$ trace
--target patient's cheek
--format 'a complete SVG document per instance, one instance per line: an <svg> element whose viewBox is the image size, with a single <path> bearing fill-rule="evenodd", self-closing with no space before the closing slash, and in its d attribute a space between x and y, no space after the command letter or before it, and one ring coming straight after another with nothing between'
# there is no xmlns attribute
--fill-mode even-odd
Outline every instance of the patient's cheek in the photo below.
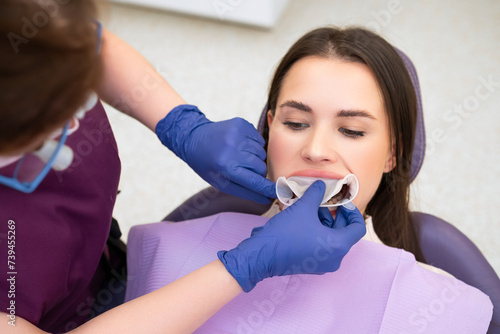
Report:
<svg viewBox="0 0 500 334"><path fill-rule="evenodd" d="M275 135L269 137L268 152L268 171L269 177L272 181L276 182L277 178L280 176L286 175L286 162L289 161L290 151L290 145L287 145L286 141L280 136Z"/></svg>

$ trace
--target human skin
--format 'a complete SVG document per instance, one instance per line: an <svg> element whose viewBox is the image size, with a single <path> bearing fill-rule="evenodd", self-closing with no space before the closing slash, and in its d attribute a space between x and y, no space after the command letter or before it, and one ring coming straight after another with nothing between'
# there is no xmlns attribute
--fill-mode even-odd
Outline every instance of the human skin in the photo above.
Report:
<svg viewBox="0 0 500 334"><path fill-rule="evenodd" d="M175 107L186 102L153 67L145 58L129 45L108 30L103 29L101 54L103 61L103 79L101 85L97 91L100 99L111 105L115 105L117 101L123 101L122 96L131 96L137 87L145 86L145 94L141 99L141 103L122 103L115 108L134 118L149 128L154 132L155 126L159 120L163 118ZM13 149L7 152L0 152L0 157L12 157L35 151L48 139L53 132L62 128L71 118L59 124L55 124L46 132L32 139L30 143L23 147Z"/></svg>
<svg viewBox="0 0 500 334"><path fill-rule="evenodd" d="M275 115L268 112L269 133L268 154L268 177L275 182L279 176L288 177L298 175L339 179L351 173L357 176L360 186L358 195L353 201L362 214L378 188L383 174L392 170L395 164L395 158L383 99L374 76L365 64L315 57L306 57L296 62L286 74L278 97Z"/></svg>
<svg viewBox="0 0 500 334"><path fill-rule="evenodd" d="M79 333L191 333L234 297L241 293L242 289L220 261L217 260L156 291L121 305L97 317L71 332ZM153 130L156 123L174 107L185 102L139 53L116 36L104 29L102 54L104 65L104 80L98 94L101 99L110 103L120 98L124 94L129 96L135 87L146 79L149 88L143 102L132 106L123 105L124 111ZM48 139L54 131L60 130L69 119L60 124L56 124L46 133L34 138L27 146L7 152L0 152L0 157L9 157L34 151ZM9 325L7 321L0 322L0 333L42 334L46 333L24 319L16 315L16 327ZM155 321L137 321L141 314ZM6 319L6 313L0 311L0 318Z"/></svg>

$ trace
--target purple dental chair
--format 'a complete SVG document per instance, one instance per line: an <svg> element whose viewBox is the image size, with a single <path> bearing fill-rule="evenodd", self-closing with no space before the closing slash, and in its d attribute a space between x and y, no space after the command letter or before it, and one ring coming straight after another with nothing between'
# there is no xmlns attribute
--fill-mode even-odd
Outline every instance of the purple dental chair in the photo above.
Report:
<svg viewBox="0 0 500 334"><path fill-rule="evenodd" d="M422 212L411 212L416 228L418 237L422 251L427 263L444 270L466 283L477 288L489 296L494 306L493 315L488 332L494 334L500 334L500 279L480 251L471 240L451 224L437 217ZM214 188L209 187L192 196L167 216L164 220L176 222L208 216L222 212L236 212L260 215L267 211L271 204L263 205L220 192ZM411 181L415 179L422 165L425 153L425 133L420 88L416 71L412 62L405 54L398 50L411 76L417 94L418 104L418 116L414 150L411 169ZM265 107L259 120L258 131L262 134L267 111Z"/></svg>

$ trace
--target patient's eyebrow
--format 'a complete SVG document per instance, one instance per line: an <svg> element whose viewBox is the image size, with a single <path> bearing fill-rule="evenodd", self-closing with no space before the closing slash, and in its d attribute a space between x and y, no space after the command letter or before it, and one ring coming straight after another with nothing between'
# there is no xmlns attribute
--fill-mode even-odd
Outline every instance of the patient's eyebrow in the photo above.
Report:
<svg viewBox="0 0 500 334"><path fill-rule="evenodd" d="M363 110L340 110L342 111L338 112L337 117L363 117L375 120L377 119L371 114Z"/></svg>
<svg viewBox="0 0 500 334"><path fill-rule="evenodd" d="M337 113L337 117L361 117L368 118L374 120L378 120L372 114L364 110L343 109ZM293 100L288 100L280 105L279 108L288 107L293 108L302 111L310 113L312 112L312 108L309 106L301 102Z"/></svg>
<svg viewBox="0 0 500 334"><path fill-rule="evenodd" d="M290 100L285 102L280 105L280 108L287 107L288 107L300 110L306 112L312 112L312 108L305 104L304 103L293 100Z"/></svg>

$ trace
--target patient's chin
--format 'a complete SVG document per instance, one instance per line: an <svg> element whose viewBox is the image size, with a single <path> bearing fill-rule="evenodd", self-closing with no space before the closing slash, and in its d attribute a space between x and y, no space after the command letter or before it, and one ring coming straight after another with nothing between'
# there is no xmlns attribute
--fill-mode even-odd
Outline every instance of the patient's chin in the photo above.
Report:
<svg viewBox="0 0 500 334"><path fill-rule="evenodd" d="M330 210L330 212L333 218L335 219L336 215L336 208L332 208L334 209Z"/></svg>

